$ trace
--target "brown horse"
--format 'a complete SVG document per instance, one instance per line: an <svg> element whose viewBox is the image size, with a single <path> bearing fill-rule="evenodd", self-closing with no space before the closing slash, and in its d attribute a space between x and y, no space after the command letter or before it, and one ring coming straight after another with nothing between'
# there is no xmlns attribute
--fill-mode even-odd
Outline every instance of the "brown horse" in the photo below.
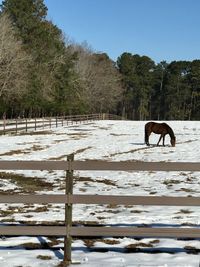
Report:
<svg viewBox="0 0 200 267"><path fill-rule="evenodd" d="M158 146L162 138L163 138L163 147L165 144L164 145L165 139L165 135L169 134L169 135L171 139L171 144L174 148L175 147L176 139L174 133L172 129L168 124L164 123L149 122L145 124L145 141L146 145L150 146L149 141L149 137L152 132L156 134L160 134L160 137L158 142L157 145Z"/></svg>

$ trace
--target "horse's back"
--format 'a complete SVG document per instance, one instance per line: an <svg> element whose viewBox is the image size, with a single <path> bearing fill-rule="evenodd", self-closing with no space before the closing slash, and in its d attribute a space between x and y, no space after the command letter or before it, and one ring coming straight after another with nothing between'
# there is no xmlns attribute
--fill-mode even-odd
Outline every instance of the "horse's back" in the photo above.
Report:
<svg viewBox="0 0 200 267"><path fill-rule="evenodd" d="M155 123L155 122L150 121L152 122L147 122L145 125L145 130L151 130L153 126Z"/></svg>
<svg viewBox="0 0 200 267"><path fill-rule="evenodd" d="M169 125L165 123L160 123L151 121L151 122L146 123L145 126L145 131L153 132L157 134L167 133L167 129L169 128Z"/></svg>

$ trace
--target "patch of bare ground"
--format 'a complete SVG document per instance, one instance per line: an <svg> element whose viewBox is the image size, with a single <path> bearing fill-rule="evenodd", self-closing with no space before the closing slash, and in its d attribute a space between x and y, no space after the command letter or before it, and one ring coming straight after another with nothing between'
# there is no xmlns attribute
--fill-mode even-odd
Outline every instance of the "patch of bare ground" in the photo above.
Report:
<svg viewBox="0 0 200 267"><path fill-rule="evenodd" d="M0 154L0 156L10 156L20 154L26 154L30 153L24 150L18 149L20 150L11 150L11 151Z"/></svg>
<svg viewBox="0 0 200 267"><path fill-rule="evenodd" d="M121 212L122 211L116 209L116 208L114 209L108 209L94 212L91 212L90 215L95 215L95 214L107 212L108 213L117 214Z"/></svg>
<svg viewBox="0 0 200 267"><path fill-rule="evenodd" d="M122 134L110 133L110 135L115 136L130 136L130 134Z"/></svg>
<svg viewBox="0 0 200 267"><path fill-rule="evenodd" d="M86 177L74 176L74 184L80 183L81 182L85 184L83 185L90 186L90 185L95 183L100 184L104 184L109 186L118 187L115 182L108 179L100 179L102 180L97 179L93 179L90 177ZM59 189L62 190L64 190L66 185L65 184L65 179L64 181L60 186L59 184ZM84 192L87 190L83 188L82 188L78 190L80 190L80 191ZM60 180L57 181L60 182ZM54 185L55 187L55 184Z"/></svg>
<svg viewBox="0 0 200 267"><path fill-rule="evenodd" d="M36 213L49 211L50 205L43 205L39 207L34 207L36 208L30 209L25 205L23 206L7 206L9 207L5 210L2 210L1 208L0 213L0 217L3 217L11 215L17 213L17 214L20 213L26 213L27 211L30 212L36 212Z"/></svg>
<svg viewBox="0 0 200 267"><path fill-rule="evenodd" d="M163 184L167 186L172 186L174 184L179 184L183 182L181 180L169 179L168 179L164 181Z"/></svg>
<svg viewBox="0 0 200 267"><path fill-rule="evenodd" d="M70 136L70 139L77 140L78 140L88 137L88 135L89 134L80 132L78 133L68 133L68 136Z"/></svg>
<svg viewBox="0 0 200 267"><path fill-rule="evenodd" d="M133 252L137 251L142 248L153 248L154 244L156 244L160 242L159 240L154 240L147 243L141 242L133 243L135 244L130 244L125 247L125 251L128 252Z"/></svg>
<svg viewBox="0 0 200 267"><path fill-rule="evenodd" d="M194 142L199 141L199 139L195 139L193 140L187 140L183 142L177 142L177 144L182 144Z"/></svg>
<svg viewBox="0 0 200 267"><path fill-rule="evenodd" d="M184 248L188 254L199 254L200 253L200 249L198 249L192 246L185 246Z"/></svg>
<svg viewBox="0 0 200 267"><path fill-rule="evenodd" d="M77 150L72 153L75 155L85 152L87 150L92 148L93 147L90 146L80 149ZM66 160L67 159L67 155L62 155L58 157L52 157L48 159L50 160L61 160L65 159Z"/></svg>
<svg viewBox="0 0 200 267"><path fill-rule="evenodd" d="M108 179L103 179L99 180L97 179L93 179L89 177L83 177L75 176L74 181L76 182L74 183L83 182L89 183L87 182L96 183L103 184L111 186L117 186L116 183Z"/></svg>
<svg viewBox="0 0 200 267"><path fill-rule="evenodd" d="M193 211L186 209L181 209L181 210L176 213L179 214L189 214L193 213Z"/></svg>
<svg viewBox="0 0 200 267"><path fill-rule="evenodd" d="M54 142L55 144L65 142L69 140L67 139L60 139L58 140L54 140Z"/></svg>
<svg viewBox="0 0 200 267"><path fill-rule="evenodd" d="M84 245L88 248L94 247L95 243L98 242L105 243L103 244L109 245L113 245L120 244L120 241L113 239L99 239L93 238L95 239L83 239Z"/></svg>
<svg viewBox="0 0 200 267"><path fill-rule="evenodd" d="M126 151L114 153L109 155L109 157L120 155L132 153L143 150L146 150L154 148L154 146L150 146L146 147L142 147Z"/></svg>
<svg viewBox="0 0 200 267"><path fill-rule="evenodd" d="M44 146L46 147L38 145L34 145L30 148L26 149L22 150L22 149L15 150L11 150L11 151L0 154L0 156L11 156L21 154L29 154L34 151L34 152L36 151L40 151L45 149L49 147L50 146Z"/></svg>
<svg viewBox="0 0 200 267"><path fill-rule="evenodd" d="M31 218L34 216L26 213L35 212L37 213L42 212L47 212L51 206L51 205L47 204L49 205L44 205L37 207L30 208L28 205L18 206L7 206L5 210L1 209L0 210L0 218L4 218L5 219L1 220L1 222L11 220L14 218L5 218L11 216L17 213L18 214L26 214L23 216L27 218Z"/></svg>
<svg viewBox="0 0 200 267"><path fill-rule="evenodd" d="M97 126L98 129L103 130L108 130L112 128L108 127L105 127Z"/></svg>
<svg viewBox="0 0 200 267"><path fill-rule="evenodd" d="M52 257L48 255L38 255L37 258L38 259L44 260L48 260L52 259Z"/></svg>
<svg viewBox="0 0 200 267"><path fill-rule="evenodd" d="M183 190L183 192L192 193L199 193L199 191L189 188L181 188L174 191L178 192L182 192Z"/></svg>
<svg viewBox="0 0 200 267"><path fill-rule="evenodd" d="M32 177L27 177L23 175L19 174L10 173L4 172L0 172L0 179L8 179L18 186L19 187L17 191L19 192L17 193L34 193L37 191L41 191L41 190L45 191L49 191L53 190L53 186L51 183L47 182L40 178ZM0 189L0 194L5 192L5 191Z"/></svg>
<svg viewBox="0 0 200 267"><path fill-rule="evenodd" d="M84 243L90 251L102 252L106 252L110 250L112 250L112 245L117 245L121 243L116 239L112 240L102 239L98 239L92 238L94 239L83 239ZM159 240L153 240L147 243L141 242L139 242L127 245L122 251L125 253L140 252L140 251L142 252L146 249L151 249L151 253L154 247L154 244L156 244L160 242ZM105 247L97 247L96 248L95 243L100 242L105 244ZM109 247L106 247L106 245L109 245ZM157 253L157 251L153 252L156 253Z"/></svg>
<svg viewBox="0 0 200 267"><path fill-rule="evenodd" d="M17 134L21 136L24 135L47 135L52 134L52 131L48 130L43 130L45 131L39 131L25 132L20 132Z"/></svg>
<svg viewBox="0 0 200 267"><path fill-rule="evenodd" d="M50 237L49 236L48 241L43 241L39 243L28 242L20 244L20 248L21 247L22 247L27 250L42 249L50 249L62 243L63 242L58 239L59 238L54 237ZM19 247L19 245L15 246L10 246L7 248L15 248Z"/></svg>
<svg viewBox="0 0 200 267"><path fill-rule="evenodd" d="M145 213L149 211L143 210L135 209L130 211L131 213L135 213L139 214L140 213Z"/></svg>
<svg viewBox="0 0 200 267"><path fill-rule="evenodd" d="M73 154L76 154L74 155L79 154L85 152L85 151L90 149L93 147L90 146L76 150Z"/></svg>
<svg viewBox="0 0 200 267"><path fill-rule="evenodd" d="M58 157L52 157L47 160L66 160L67 158L67 156L66 155L62 155Z"/></svg>

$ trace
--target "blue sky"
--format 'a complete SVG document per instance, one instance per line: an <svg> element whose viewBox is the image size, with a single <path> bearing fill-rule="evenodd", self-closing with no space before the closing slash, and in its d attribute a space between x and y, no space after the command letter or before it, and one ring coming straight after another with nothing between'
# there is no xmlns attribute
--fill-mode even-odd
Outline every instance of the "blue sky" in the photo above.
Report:
<svg viewBox="0 0 200 267"><path fill-rule="evenodd" d="M48 17L71 38L75 41L79 43L86 41L96 51L105 52L114 60L124 52L129 52L133 54L147 55L157 62L164 60L169 62L173 60L191 60L200 58L200 0L45 0L45 3L48 8Z"/></svg>
<svg viewBox="0 0 200 267"><path fill-rule="evenodd" d="M52 20L68 37L76 42L81 43L85 41L96 51L101 52L105 52L114 60L124 52L129 52L133 54L146 55L153 59L156 63L165 60L169 62L173 60L191 60L200 58L200 0L43 0L48 8L48 19Z"/></svg>

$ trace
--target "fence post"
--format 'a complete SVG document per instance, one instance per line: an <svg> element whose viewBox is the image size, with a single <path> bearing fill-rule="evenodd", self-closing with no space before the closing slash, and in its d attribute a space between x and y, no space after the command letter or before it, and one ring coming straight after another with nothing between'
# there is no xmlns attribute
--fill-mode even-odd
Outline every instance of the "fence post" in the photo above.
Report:
<svg viewBox="0 0 200 267"><path fill-rule="evenodd" d="M16 117L16 134L18 130L18 119Z"/></svg>
<svg viewBox="0 0 200 267"><path fill-rule="evenodd" d="M3 118L3 132L5 136L6 130L6 118Z"/></svg>
<svg viewBox="0 0 200 267"><path fill-rule="evenodd" d="M56 115L56 129L58 126L58 119Z"/></svg>
<svg viewBox="0 0 200 267"><path fill-rule="evenodd" d="M26 133L28 131L27 118L25 119L26 125Z"/></svg>
<svg viewBox="0 0 200 267"><path fill-rule="evenodd" d="M71 264L71 247L72 239L69 233L70 229L70 228L72 225L72 204L68 203L66 204L65 205L65 225L67 229L67 236L65 236L64 241L64 259L63 261L64 265L69 266L67 265ZM72 168L71 163L74 159L74 154L70 154L72 155L68 155L67 158L68 169L66 173L66 197L72 195L73 191L73 172Z"/></svg>

